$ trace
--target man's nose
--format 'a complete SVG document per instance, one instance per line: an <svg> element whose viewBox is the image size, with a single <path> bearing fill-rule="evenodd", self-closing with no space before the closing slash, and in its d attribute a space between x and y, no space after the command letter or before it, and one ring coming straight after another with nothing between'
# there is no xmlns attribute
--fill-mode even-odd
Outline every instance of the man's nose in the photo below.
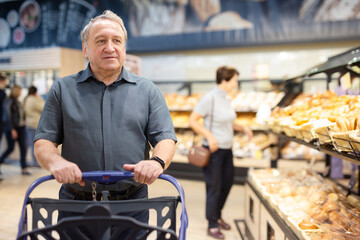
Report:
<svg viewBox="0 0 360 240"><path fill-rule="evenodd" d="M108 51L114 51L114 47L112 41L108 41L106 45L106 46L105 50Z"/></svg>

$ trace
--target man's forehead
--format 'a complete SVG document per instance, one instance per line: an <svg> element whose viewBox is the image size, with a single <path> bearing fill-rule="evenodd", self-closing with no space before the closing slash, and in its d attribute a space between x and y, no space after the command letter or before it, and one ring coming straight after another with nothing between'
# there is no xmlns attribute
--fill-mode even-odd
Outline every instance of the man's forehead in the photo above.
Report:
<svg viewBox="0 0 360 240"><path fill-rule="evenodd" d="M103 26L99 26L108 23L112 23L110 28L116 29L119 36L123 38L125 34L124 33L119 23L114 20L108 19L97 19L92 25L89 31L89 35L94 35L92 34L99 35L97 34L98 32L101 36L101 30L104 30ZM93 29L100 30L100 34L99 31L95 32L94 33ZM101 29L98 29L99 28Z"/></svg>

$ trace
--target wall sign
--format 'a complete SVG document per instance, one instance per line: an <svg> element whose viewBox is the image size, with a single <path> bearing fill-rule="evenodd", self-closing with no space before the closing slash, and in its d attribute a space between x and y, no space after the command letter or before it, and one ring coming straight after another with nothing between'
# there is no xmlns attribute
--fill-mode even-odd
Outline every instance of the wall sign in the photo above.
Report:
<svg viewBox="0 0 360 240"><path fill-rule="evenodd" d="M133 0L66 0L62 1L42 0L28 0L24 1L10 1L0 3L0 51L21 48L33 48L55 46L81 49L80 31L90 19L107 9L111 9L123 18L129 35L127 48L128 52L146 52L245 46L331 41L360 39L360 0L290 0L286 1L276 0Z"/></svg>

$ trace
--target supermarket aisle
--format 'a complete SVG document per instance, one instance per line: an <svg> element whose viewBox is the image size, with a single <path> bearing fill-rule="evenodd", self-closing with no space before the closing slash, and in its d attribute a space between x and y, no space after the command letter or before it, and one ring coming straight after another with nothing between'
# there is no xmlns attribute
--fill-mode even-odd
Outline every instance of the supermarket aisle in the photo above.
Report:
<svg viewBox="0 0 360 240"><path fill-rule="evenodd" d="M3 164L2 169L4 180L0 182L0 240L15 239L17 232L17 228L24 197L26 191L28 187L35 179L48 174L47 171L40 169L32 169L33 176L23 176L19 174L19 166L12 164ZM179 180L185 191L186 205L189 217L189 226L187 232L187 239L192 240L212 240L206 234L207 223L205 217L205 188L204 183L199 181ZM224 231L227 240L239 240L241 239L234 223L234 219L243 218L244 214L243 209L243 202L244 190L243 186L235 185L232 189L227 203L226 204L223 217L232 225L232 230L228 231ZM171 196L177 193L170 183L160 180L150 186L150 197L161 196ZM56 198L59 186L55 181L50 181L42 184L32 193L31 197L54 197Z"/></svg>

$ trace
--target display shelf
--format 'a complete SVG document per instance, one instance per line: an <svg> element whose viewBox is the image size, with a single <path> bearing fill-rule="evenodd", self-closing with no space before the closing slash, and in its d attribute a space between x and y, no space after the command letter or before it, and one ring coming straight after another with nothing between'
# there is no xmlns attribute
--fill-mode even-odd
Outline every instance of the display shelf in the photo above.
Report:
<svg viewBox="0 0 360 240"><path fill-rule="evenodd" d="M164 172L175 177L178 177L183 179L200 180L204 180L203 172L202 168L193 165L188 163L187 155L176 153L169 168ZM270 160L263 159L243 158L238 158L234 157L234 184L244 184L247 177L247 172L250 167L261 168L265 168L270 167Z"/></svg>
<svg viewBox="0 0 360 240"><path fill-rule="evenodd" d="M309 147L315 149L324 153L330 156L332 156L348 161L357 165L359 170L358 173L358 179L360 179L360 154L359 152L352 149L353 151L349 153L348 152L340 151L336 148L336 146L330 144L324 145L320 145L320 143L316 140L310 141L312 142L307 142L297 138L293 137L289 137L284 134L280 133L281 134L277 133L271 132L281 138L286 140L287 141L293 141ZM346 186L339 182L335 179L333 179L338 185L347 190L349 194L354 193L352 194L360 195L360 185L358 182L357 189L358 190L353 190L354 186L356 186L356 178L355 174L353 175L352 175L350 180L348 184L348 186ZM349 142L349 143L351 147L351 143ZM346 141L348 140L343 140ZM327 175L329 174L324 174Z"/></svg>
<svg viewBox="0 0 360 240"><path fill-rule="evenodd" d="M280 133L276 133L272 131L270 131L274 134L288 141L293 141L317 150L325 153L329 155L343 159L349 161L358 165L360 165L360 161L359 154L357 151L353 151L352 153L340 152L336 150L334 146L329 144L327 145L320 145L318 141L316 140L315 140L311 142L307 142L297 138L293 137L289 137L284 134Z"/></svg>
<svg viewBox="0 0 360 240"><path fill-rule="evenodd" d="M194 110L191 108L169 108L169 111L172 112L191 113ZM256 114L257 110L253 109L246 109L236 108L235 111L237 113L247 113Z"/></svg>
<svg viewBox="0 0 360 240"><path fill-rule="evenodd" d="M240 167L247 168L251 167L258 168L264 168L269 167L270 163L269 160L265 159L255 159L250 157L242 158L234 157L234 162L233 160L234 166L235 167ZM182 154L176 153L172 161L172 163L184 163L188 164L188 161L187 156Z"/></svg>
<svg viewBox="0 0 360 240"><path fill-rule="evenodd" d="M309 70L307 74L308 76L312 76L321 73L325 73L329 75L330 75L336 72L352 71L353 70L347 66L352 65L359 63L360 53L360 47L358 47L349 50L340 54L328 58L327 62L324 63L314 67Z"/></svg>
<svg viewBox="0 0 360 240"><path fill-rule="evenodd" d="M274 222L272 225L276 225L279 229L277 231L275 227L275 235L270 236L268 231L263 232L260 234L268 234L268 236L259 236L260 239L271 239L272 237L276 239L276 234L283 236L287 239L294 240L303 239L300 232L289 226L292 226L290 222L283 216L281 216L269 199L264 198L263 196L256 188L248 178L245 183L245 187L250 189L250 191L256 195L256 197L260 202L260 208L265 209L264 213L260 210L259 214L261 219L262 216L269 215L271 220ZM251 236L251 231L248 231L249 226L245 223L246 232L246 236L250 239L257 239L259 238L255 236ZM263 220L265 220L266 225L269 225L269 218ZM252 211L250 206L248 210ZM260 222L265 222L260 219ZM264 225L263 223L259 225ZM252 231L253 233L257 231Z"/></svg>
<svg viewBox="0 0 360 240"><path fill-rule="evenodd" d="M169 111L172 112L179 112L190 113L194 110L191 108L169 108Z"/></svg>

